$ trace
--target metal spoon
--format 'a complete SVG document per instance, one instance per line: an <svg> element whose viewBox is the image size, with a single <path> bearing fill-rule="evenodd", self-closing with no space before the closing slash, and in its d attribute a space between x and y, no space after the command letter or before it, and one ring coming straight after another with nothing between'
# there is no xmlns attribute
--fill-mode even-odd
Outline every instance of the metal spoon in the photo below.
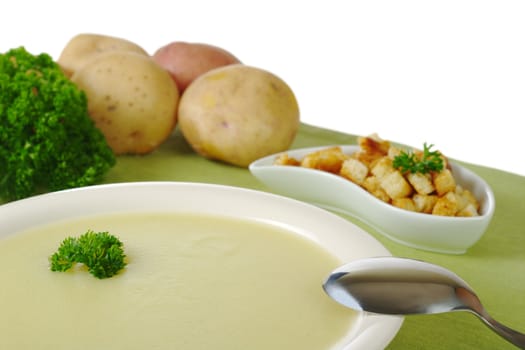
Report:
<svg viewBox="0 0 525 350"><path fill-rule="evenodd" d="M525 335L503 325L492 318L486 311L475 293L464 280L449 270L433 264L417 260L393 257L378 257L357 260L342 266L332 272L323 285L325 292L336 301L352 309L382 314L399 315L422 314L431 314L455 311L468 311L479 317L485 324L502 337L519 348L525 349Z"/></svg>

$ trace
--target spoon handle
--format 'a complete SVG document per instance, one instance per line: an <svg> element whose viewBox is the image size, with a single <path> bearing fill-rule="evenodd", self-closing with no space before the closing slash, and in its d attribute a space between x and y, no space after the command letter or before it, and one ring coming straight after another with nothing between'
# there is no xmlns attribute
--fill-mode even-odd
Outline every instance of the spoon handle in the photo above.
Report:
<svg viewBox="0 0 525 350"><path fill-rule="evenodd" d="M469 289L462 287L456 289L456 295L467 307L465 310L473 313L477 316L490 328L496 333L514 345L521 349L525 349L525 334L516 331L500 323L491 317L481 303L476 294Z"/></svg>
<svg viewBox="0 0 525 350"><path fill-rule="evenodd" d="M508 341L516 346L521 349L525 349L525 334L520 333L500 323L491 317L485 312L480 313L476 312L474 313L488 326L499 335Z"/></svg>

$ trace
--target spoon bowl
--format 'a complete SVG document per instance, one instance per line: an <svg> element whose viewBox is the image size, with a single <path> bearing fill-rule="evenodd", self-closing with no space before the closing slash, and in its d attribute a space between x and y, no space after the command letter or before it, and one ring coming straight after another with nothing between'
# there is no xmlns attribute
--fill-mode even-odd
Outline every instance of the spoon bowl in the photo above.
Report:
<svg viewBox="0 0 525 350"><path fill-rule="evenodd" d="M336 301L352 309L379 314L399 315L431 314L458 311L467 311L473 313L495 332L508 341L520 348L525 350L525 335L501 324L492 318L484 308L476 294L466 282L453 272L437 265L417 260L393 257L376 257L357 260L342 266L332 272L323 284L324 291Z"/></svg>

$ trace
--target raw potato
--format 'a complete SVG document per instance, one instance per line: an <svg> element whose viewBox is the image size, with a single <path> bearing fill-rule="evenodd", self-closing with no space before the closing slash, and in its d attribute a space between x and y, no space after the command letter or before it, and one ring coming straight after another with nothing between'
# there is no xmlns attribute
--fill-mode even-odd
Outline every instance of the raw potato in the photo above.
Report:
<svg viewBox="0 0 525 350"><path fill-rule="evenodd" d="M241 63L238 58L229 52L216 46L202 43L192 43L177 41L168 44L158 49L153 55L153 59L159 64L170 72L175 80L181 93L186 89L189 84L199 76L207 72L212 69L232 64Z"/></svg>
<svg viewBox="0 0 525 350"><path fill-rule="evenodd" d="M72 76L76 70L80 69L82 66L94 56L107 51L129 51L145 55L149 55L142 47L128 40L111 36L96 34L82 33L73 37L66 45L59 56L58 63L68 76Z"/></svg>
<svg viewBox="0 0 525 350"><path fill-rule="evenodd" d="M171 133L177 122L177 108L179 100L179 93L176 85L169 73L153 61L151 57L136 53L120 51L114 51L101 54L89 61L71 77L72 81L85 91L88 99L89 114L104 134L110 146L116 154L142 154L149 153L161 144Z"/></svg>
<svg viewBox="0 0 525 350"><path fill-rule="evenodd" d="M285 82L273 74L261 69L240 64L236 64L212 70L197 78L183 94L179 106L179 127L186 139L196 152L206 157L223 161L238 166L245 167L258 158L288 149L295 137L299 124L299 107L293 92Z"/></svg>

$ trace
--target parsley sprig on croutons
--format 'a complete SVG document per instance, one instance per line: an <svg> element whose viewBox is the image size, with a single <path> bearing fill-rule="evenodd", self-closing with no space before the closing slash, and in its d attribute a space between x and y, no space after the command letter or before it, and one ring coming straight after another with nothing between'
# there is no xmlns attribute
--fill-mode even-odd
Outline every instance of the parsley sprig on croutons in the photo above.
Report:
<svg viewBox="0 0 525 350"><path fill-rule="evenodd" d="M432 171L440 172L443 168L443 160L439 151L430 151L434 144L428 145L424 143L422 155L417 155L413 152L409 151L407 152L403 151L393 159L393 168L399 169L403 172L418 173L426 174Z"/></svg>

